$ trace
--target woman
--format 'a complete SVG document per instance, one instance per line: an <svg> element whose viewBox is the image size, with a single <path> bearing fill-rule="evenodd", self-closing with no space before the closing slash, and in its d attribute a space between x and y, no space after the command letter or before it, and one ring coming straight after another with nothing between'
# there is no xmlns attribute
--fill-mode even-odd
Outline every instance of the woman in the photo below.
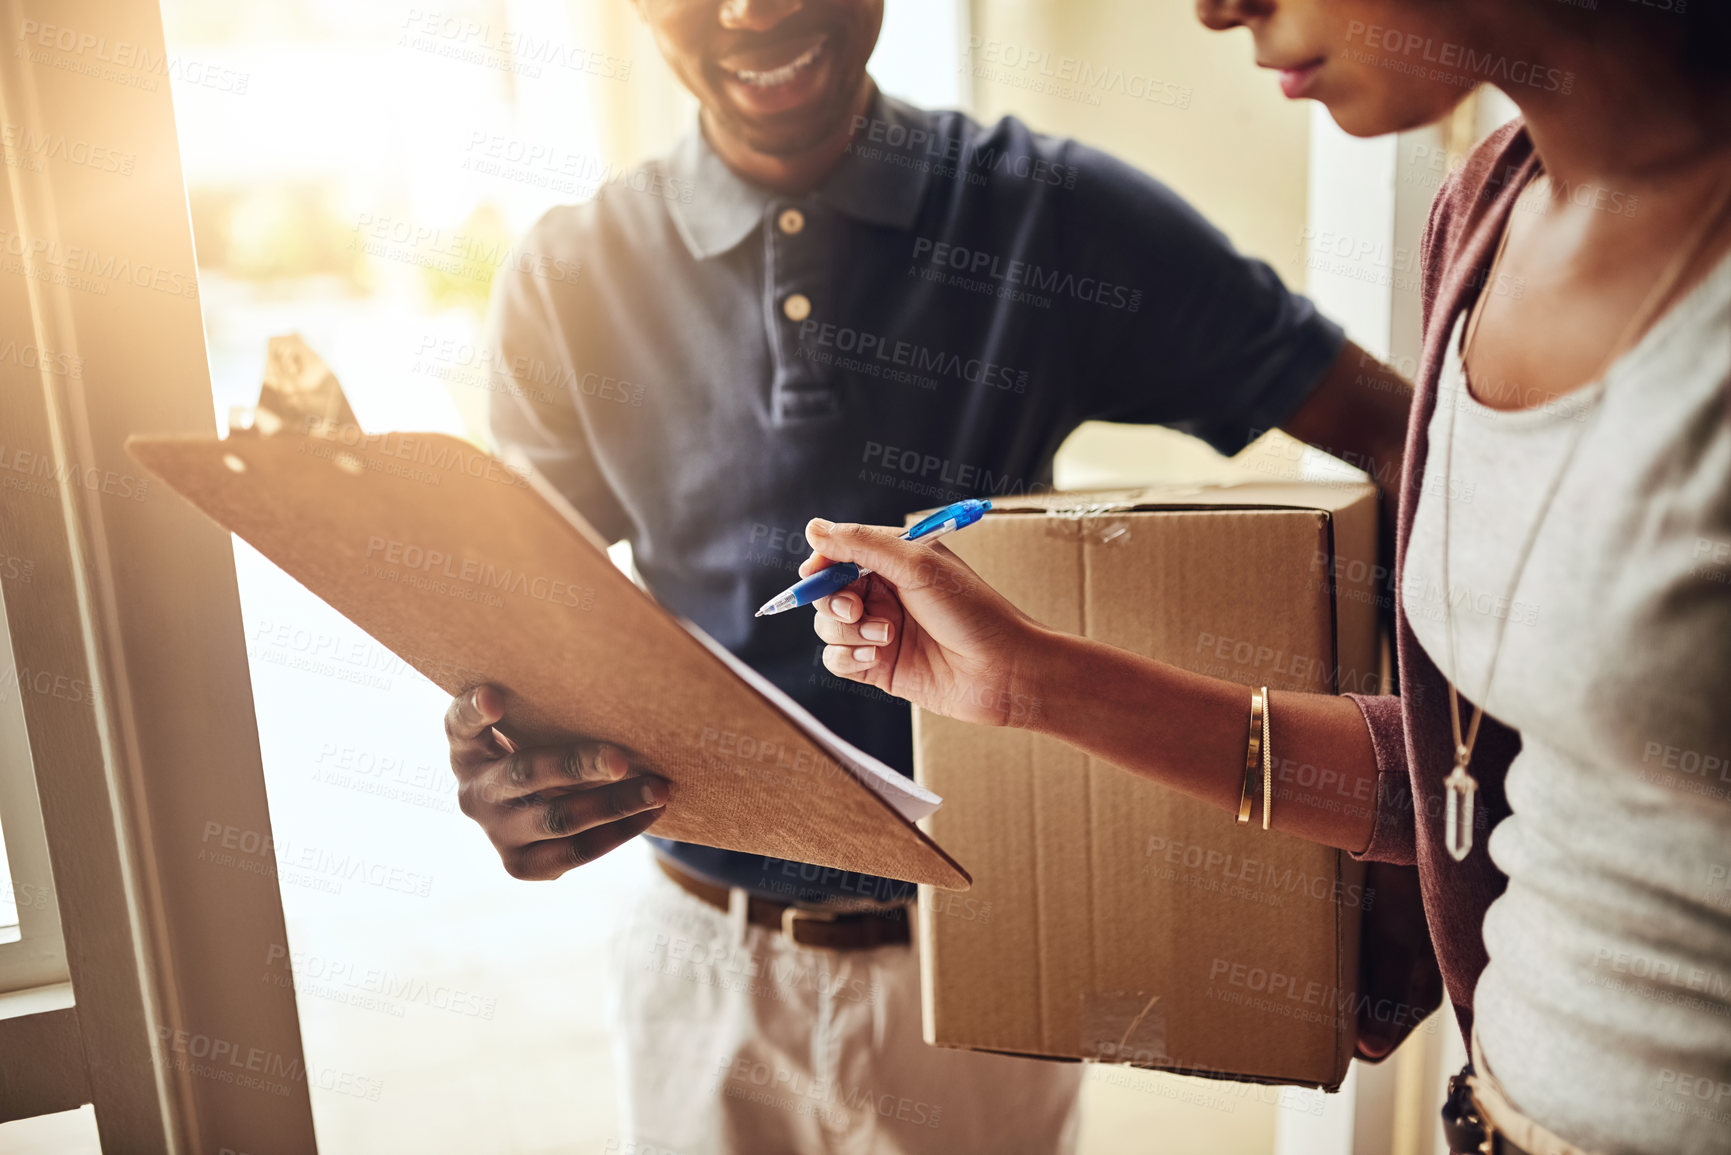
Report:
<svg viewBox="0 0 1731 1155"><path fill-rule="evenodd" d="M1460 1023L1474 1045L1479 1111L1524 1150L1731 1153L1731 631L1731 25L1724 0L1669 6L1615 2L1590 8L1548 0L1200 0L1209 28L1247 27L1287 96L1321 100L1347 132L1373 136L1441 118L1481 79L1502 85L1524 116L1486 141L1439 192L1425 240L1425 345L1399 512L1401 698L1273 694L1267 704L1276 760L1330 766L1379 800L1372 813L1346 813L1286 782L1271 811L1275 827L1379 861L1417 863L1433 944ZM1245 789L1251 690L1041 628L940 547L898 542L893 530L813 521L811 570L830 559L857 561L877 574L822 606L816 623L829 669L953 716L1000 726L1013 720L972 704L1040 699L1043 709L1014 718L1237 814ZM1451 847L1446 811L1462 813Z"/></svg>

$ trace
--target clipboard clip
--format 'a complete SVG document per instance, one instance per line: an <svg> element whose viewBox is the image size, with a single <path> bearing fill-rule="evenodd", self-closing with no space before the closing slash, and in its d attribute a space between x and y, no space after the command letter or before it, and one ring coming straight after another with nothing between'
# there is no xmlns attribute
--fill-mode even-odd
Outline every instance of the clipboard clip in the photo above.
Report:
<svg viewBox="0 0 1731 1155"><path fill-rule="evenodd" d="M308 435L334 436L348 429L352 440L362 431L337 378L321 357L308 346L298 334L286 334L269 339L264 377L256 407L231 407L229 414L229 436L272 436L285 430Z"/></svg>

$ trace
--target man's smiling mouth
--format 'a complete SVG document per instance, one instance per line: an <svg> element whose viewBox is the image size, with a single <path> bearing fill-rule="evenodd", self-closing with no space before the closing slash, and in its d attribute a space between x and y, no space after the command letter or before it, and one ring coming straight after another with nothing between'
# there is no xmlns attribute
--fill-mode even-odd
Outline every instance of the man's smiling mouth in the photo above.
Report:
<svg viewBox="0 0 1731 1155"><path fill-rule="evenodd" d="M743 84L756 88L774 88L790 83L815 64L823 54L829 39L827 35L820 37L800 54L785 63L772 68L725 68L729 76Z"/></svg>

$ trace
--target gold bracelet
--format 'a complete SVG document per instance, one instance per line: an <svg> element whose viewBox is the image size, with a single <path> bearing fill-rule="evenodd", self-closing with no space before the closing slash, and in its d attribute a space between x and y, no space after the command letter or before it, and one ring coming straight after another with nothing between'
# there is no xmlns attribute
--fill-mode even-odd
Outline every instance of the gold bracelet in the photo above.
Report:
<svg viewBox="0 0 1731 1155"><path fill-rule="evenodd" d="M1263 736L1265 731L1265 690L1253 691L1251 697L1249 734L1242 789L1237 818L1239 824L1248 823L1252 811L1255 776L1262 765Z"/></svg>
<svg viewBox="0 0 1731 1155"><path fill-rule="evenodd" d="M1263 800L1262 827L1265 831L1270 829L1272 800L1271 699L1266 685L1261 691L1263 701L1261 743L1261 753L1263 784Z"/></svg>

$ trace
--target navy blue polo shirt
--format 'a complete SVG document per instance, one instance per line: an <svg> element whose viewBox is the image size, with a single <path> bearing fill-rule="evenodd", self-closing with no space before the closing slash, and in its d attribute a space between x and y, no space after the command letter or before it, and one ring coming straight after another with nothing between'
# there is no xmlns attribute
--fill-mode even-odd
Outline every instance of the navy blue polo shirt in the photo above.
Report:
<svg viewBox="0 0 1731 1155"><path fill-rule="evenodd" d="M827 673L808 611L755 619L757 607L795 580L808 518L899 525L907 512L960 499L1049 489L1054 451L1085 419L1162 424L1194 432L1229 454L1296 411L1340 350L1343 334L1263 263L1238 255L1224 236L1161 183L1095 149L1031 132L1013 117L992 126L878 97L840 166L811 194L787 197L732 174L695 127L669 157L649 162L584 204L552 209L530 232L495 284L490 334L492 430L502 449L526 455L609 540L629 539L640 574L663 606L692 620L843 737L904 773L911 773L910 711L904 702ZM711 879L781 900L905 896L911 886L743 854L657 840L658 850Z"/></svg>

